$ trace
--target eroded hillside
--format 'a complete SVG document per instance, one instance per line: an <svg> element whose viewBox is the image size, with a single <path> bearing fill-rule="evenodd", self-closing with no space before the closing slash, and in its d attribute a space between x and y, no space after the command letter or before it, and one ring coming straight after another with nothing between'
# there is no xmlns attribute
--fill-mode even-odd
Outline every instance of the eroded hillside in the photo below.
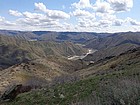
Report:
<svg viewBox="0 0 140 105"><path fill-rule="evenodd" d="M22 94L17 97L13 102L6 103L6 104L10 105L27 104L35 104L37 103L45 105L45 104L54 105L58 103L61 105L71 104L70 105L76 104L85 105L89 104L100 105L108 104L109 105L113 104L117 104L121 105L122 103L127 104L134 104L139 105L139 98L140 80L139 82L140 74L139 70L140 66L140 48L138 48L129 51L116 57L108 58L107 58L96 63L82 70L80 74L83 78L83 79L77 82L72 83L68 83L59 85L59 84L50 88L46 88L30 91L32 92ZM26 101L26 100L30 100L31 101ZM5 103L3 103L3 105L5 105Z"/></svg>
<svg viewBox="0 0 140 105"><path fill-rule="evenodd" d="M93 48L93 49L97 49L98 51L93 54L91 54L85 58L85 60L92 61L97 61L101 59L103 59L110 56L116 56L127 51L131 49L136 48L140 46L140 33L138 32L135 33L131 32L128 32L124 33L116 33L104 38L100 38L96 40L91 40L86 43L86 47Z"/></svg>
<svg viewBox="0 0 140 105"><path fill-rule="evenodd" d="M10 34L8 30L8 35L0 35L0 94L3 94L4 91L9 89L9 87L15 84L21 84L28 87L33 88L27 93L20 93L17 98L12 101L14 102L5 102L1 104L11 105L30 104L55 105L59 103L60 105L75 104L85 105L88 103L86 102L93 103L93 101L95 105L103 105L106 103L107 105L114 104L119 104L119 105L123 103L127 104L138 103L139 99L135 100L139 95L140 83L139 78L140 74L139 70L140 66L140 37L139 33L131 33L133 32L110 34L95 34L91 37L88 36L94 33L57 33L49 32L46 35L46 32L14 32ZM35 37L39 38L44 38L44 40L34 39ZM78 58L76 59L68 59L75 56ZM29 37L26 36L30 33ZM45 36L49 33L48 37ZM47 40L49 36L51 38ZM128 89L124 89L125 86ZM136 93L135 97L133 93ZM128 95L127 98L124 96ZM130 99L131 95L133 98ZM77 41L81 38L79 42ZM55 39L51 39L52 37ZM134 85L131 83L135 83ZM125 93L123 94L123 90ZM32 35L33 39L31 37Z"/></svg>
<svg viewBox="0 0 140 105"><path fill-rule="evenodd" d="M73 44L74 43L68 42L61 42L63 43L54 42L34 41L29 41L24 39L7 36L0 35L0 64L1 68L5 68L11 66L11 65L27 61L35 59L43 58L47 58L45 57L52 55L56 56L65 57L77 55L81 55L85 53L86 53L86 49L81 47L81 46Z"/></svg>

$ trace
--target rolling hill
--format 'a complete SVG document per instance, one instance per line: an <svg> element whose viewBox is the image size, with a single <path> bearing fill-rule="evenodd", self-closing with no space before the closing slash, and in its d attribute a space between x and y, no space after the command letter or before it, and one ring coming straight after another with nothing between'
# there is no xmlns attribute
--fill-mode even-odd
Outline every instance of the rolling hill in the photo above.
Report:
<svg viewBox="0 0 140 105"><path fill-rule="evenodd" d="M11 85L16 84L21 84L29 86L36 86L43 87L41 86L46 85L54 79L54 78L59 77L63 75L70 75L74 72L80 70L87 65L83 62L79 60L75 61L72 61L67 59L63 57L53 56L50 55L45 58L36 59L36 60L27 61L23 63L16 64L6 69L0 71L0 91L4 91L5 89Z"/></svg>
<svg viewBox="0 0 140 105"><path fill-rule="evenodd" d="M99 59L104 59L106 57L112 56L116 56L129 50L140 46L140 33L138 32L135 33L131 32L126 32L128 33L116 33L104 38L100 38L96 40L92 40L86 43L86 47L93 48L93 49L97 49L98 51L93 54L91 54L85 58L85 60L96 61L101 60Z"/></svg>
<svg viewBox="0 0 140 105"><path fill-rule="evenodd" d="M16 37L17 38L10 36L6 36L0 35L0 56L1 60L0 61L0 65L3 66L7 67L12 65L15 64L20 63L26 61L32 60L34 59L45 58L50 55L62 56L65 57L77 55L83 55L81 54L86 53L86 49L85 49L78 45L76 45L71 42L61 42L61 43L49 41L50 42L38 41L28 41L28 40Z"/></svg>
<svg viewBox="0 0 140 105"><path fill-rule="evenodd" d="M58 77L62 75L69 75L74 72L83 68L86 64L86 63L80 60L74 61L68 60L68 56L81 55L85 53L86 53L86 49L81 47L82 46L74 44L71 42L63 42L43 41L30 41L25 39L21 37L17 37L2 35L0 35L0 72L1 76L0 81L1 81L0 86L0 91L4 90L5 89L10 85L17 83L27 85L36 85L41 86L51 81L56 77Z"/></svg>
<svg viewBox="0 0 140 105"><path fill-rule="evenodd" d="M132 33L134 32L118 33L110 34L106 33L102 34L92 33L63 32L55 32L37 31L29 32L11 31L1 30L0 41L0 95L11 86L15 84L21 84L25 86L33 88L30 92L20 94L13 100L8 102L0 103L2 105L36 105L34 104L49 105L90 105L94 103L94 105L134 105L139 105L140 99L139 101L140 92L139 94L140 86L140 74L139 70L140 66L140 32ZM81 59L71 60L67 58L72 57L76 55L79 56L84 56L86 57ZM89 49L94 50L97 52L92 53L85 55Z"/></svg>
<svg viewBox="0 0 140 105"><path fill-rule="evenodd" d="M64 105L68 104L71 105L76 104L85 105L89 104L100 105L109 104L107 105L116 104L120 105L123 104L133 104L138 105L139 103L139 98L140 81L139 82L140 74L139 70L140 66L140 48L135 48L137 49L130 50L118 56L107 59L106 59L99 61L80 71L78 71L83 79L77 82L72 83L68 83L59 85L59 84L54 86L50 88L45 88L41 89L33 90L30 92L21 94L12 102L6 103L6 105L10 105L29 104L36 104L38 103L43 105L47 104L51 105L55 105L59 103L60 105ZM5 103L1 104L5 105ZM25 101L28 100L30 101Z"/></svg>

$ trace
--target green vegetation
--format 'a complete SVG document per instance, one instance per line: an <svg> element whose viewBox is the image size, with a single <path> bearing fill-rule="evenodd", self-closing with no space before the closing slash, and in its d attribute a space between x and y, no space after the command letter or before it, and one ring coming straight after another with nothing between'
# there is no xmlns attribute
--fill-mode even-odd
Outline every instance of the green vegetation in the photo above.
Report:
<svg viewBox="0 0 140 105"><path fill-rule="evenodd" d="M140 93L140 74L139 70L140 66L140 61L139 57L140 57L139 49L135 50L129 51L128 52L115 58L112 58L106 61L106 65L110 65L109 62L114 62L118 63L117 65L113 66L111 66L110 70L100 70L100 72L96 72L94 75L90 75L90 76L77 82L72 83L58 84L54 86L48 87L46 87L42 89L37 90L33 90L30 92L19 95L13 102L5 103L2 105L47 105L72 105L76 104L85 105L93 105L91 104L98 105L113 105L111 104L118 105L139 105L140 103L140 97L139 99ZM116 62L121 60L120 59L124 59L124 60L120 62ZM127 60L125 62L125 60L127 56ZM106 73L104 71L110 71ZM94 65L95 66L99 64Z"/></svg>

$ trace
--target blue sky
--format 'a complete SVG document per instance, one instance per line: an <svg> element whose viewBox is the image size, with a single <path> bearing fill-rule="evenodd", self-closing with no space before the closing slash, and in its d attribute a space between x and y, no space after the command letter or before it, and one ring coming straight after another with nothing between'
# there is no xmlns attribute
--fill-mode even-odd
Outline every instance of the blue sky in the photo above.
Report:
<svg viewBox="0 0 140 105"><path fill-rule="evenodd" d="M140 31L140 17L139 8L140 0L1 0L0 3L0 29L14 30L29 31L35 30L56 31L71 31L102 32L109 32L136 31Z"/></svg>

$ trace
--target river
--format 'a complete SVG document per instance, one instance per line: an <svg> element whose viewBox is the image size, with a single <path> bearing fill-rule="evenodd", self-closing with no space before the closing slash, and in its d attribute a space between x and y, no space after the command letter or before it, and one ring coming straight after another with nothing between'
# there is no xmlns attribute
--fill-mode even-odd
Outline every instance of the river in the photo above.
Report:
<svg viewBox="0 0 140 105"><path fill-rule="evenodd" d="M83 55L79 56L75 55L71 57L68 57L68 60L76 60L85 58L88 54L92 54L96 52L98 50L92 49L88 49L87 53Z"/></svg>

